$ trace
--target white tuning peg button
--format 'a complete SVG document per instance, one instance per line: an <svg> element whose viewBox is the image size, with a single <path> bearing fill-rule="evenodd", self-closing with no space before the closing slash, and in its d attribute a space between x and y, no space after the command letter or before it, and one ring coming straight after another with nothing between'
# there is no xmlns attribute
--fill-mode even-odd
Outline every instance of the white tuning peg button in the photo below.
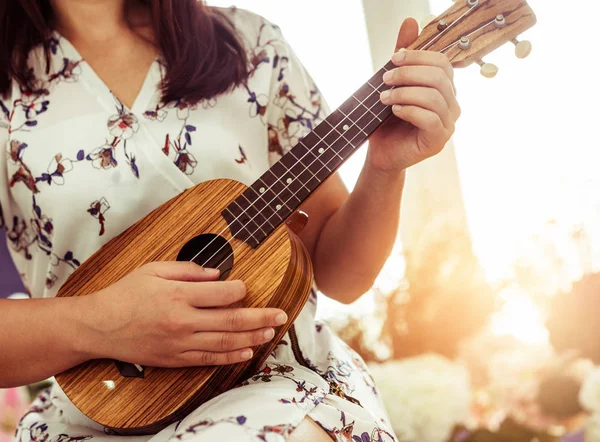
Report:
<svg viewBox="0 0 600 442"><path fill-rule="evenodd" d="M481 75L487 78L494 78L497 74L499 70L499 68L495 65L490 63L486 63L481 60L480 59L477 63L481 66L481 70L480 71Z"/></svg>
<svg viewBox="0 0 600 442"><path fill-rule="evenodd" d="M523 59L529 56L532 50L532 46L531 42L527 41L518 41L517 39L513 39L512 41L515 46L515 53L518 58Z"/></svg>
<svg viewBox="0 0 600 442"><path fill-rule="evenodd" d="M436 19L436 16L431 14L426 16L421 20L420 25L422 29L426 27L429 24Z"/></svg>

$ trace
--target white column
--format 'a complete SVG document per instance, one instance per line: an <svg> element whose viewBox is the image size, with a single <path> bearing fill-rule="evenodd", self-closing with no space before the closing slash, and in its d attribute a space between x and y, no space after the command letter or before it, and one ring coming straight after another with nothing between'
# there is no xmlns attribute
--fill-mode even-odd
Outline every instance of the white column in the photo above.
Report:
<svg viewBox="0 0 600 442"><path fill-rule="evenodd" d="M422 260L432 255L432 247L436 247L445 242L444 235L454 239L453 244L448 252L462 255L460 261L467 263L469 268L478 267L472 249L464 204L462 197L454 147L451 141L441 154L410 169L407 173L407 183L403 199L400 234L403 248L414 262L407 262L408 268L413 264L419 267L424 264ZM388 61L394 46L400 25L405 17L414 17L419 22L430 13L428 0L363 0L372 54L374 69L378 69Z"/></svg>

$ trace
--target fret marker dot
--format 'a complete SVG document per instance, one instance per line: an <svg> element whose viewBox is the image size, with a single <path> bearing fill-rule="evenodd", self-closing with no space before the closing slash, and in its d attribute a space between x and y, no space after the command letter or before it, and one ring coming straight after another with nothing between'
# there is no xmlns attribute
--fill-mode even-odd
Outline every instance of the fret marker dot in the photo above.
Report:
<svg viewBox="0 0 600 442"><path fill-rule="evenodd" d="M324 152L324 148L321 148L318 150L319 154L325 153Z"/></svg>
<svg viewBox="0 0 600 442"><path fill-rule="evenodd" d="M293 180L291 179L293 178L289 178L286 180L287 184L291 184Z"/></svg>
<svg viewBox="0 0 600 442"><path fill-rule="evenodd" d="M345 131L349 130L350 126L349 128L349 124L348 126L347 124L343 126L343 130Z"/></svg>
<svg viewBox="0 0 600 442"><path fill-rule="evenodd" d="M276 208L276 210L280 210L282 206L281 205L277 205Z"/></svg>
<svg viewBox="0 0 600 442"><path fill-rule="evenodd" d="M262 186L259 190L259 191L261 194L265 192L267 190L263 187Z"/></svg>

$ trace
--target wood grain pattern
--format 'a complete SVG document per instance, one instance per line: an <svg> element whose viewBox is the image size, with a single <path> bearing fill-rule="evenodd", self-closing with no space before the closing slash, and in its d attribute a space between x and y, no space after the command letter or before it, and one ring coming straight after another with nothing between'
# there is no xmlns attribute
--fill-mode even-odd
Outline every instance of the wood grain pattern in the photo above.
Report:
<svg viewBox="0 0 600 442"><path fill-rule="evenodd" d="M427 25L417 39L408 49L423 49L446 53L455 67L461 68L466 67L477 61L506 43L517 37L536 23L536 16L525 0L479 0L478 5L470 10L466 0L458 0L451 8ZM461 49L457 46L451 46L465 36L468 36L472 44L469 49ZM499 15L503 15L506 21L506 26L499 28L490 24ZM442 33L438 26L443 19L449 27Z"/></svg>
<svg viewBox="0 0 600 442"><path fill-rule="evenodd" d="M308 253L298 238L282 225L255 250L232 237L219 212L247 188L242 183L226 180L217 180L200 184L165 203L110 242L85 262L62 286L57 296L83 296L104 289L147 262L175 260L182 246L193 237L205 233L220 234L232 243L236 263L228 279L241 279L246 283L248 294L244 301L236 305L246 307L277 307L286 311L290 319L287 325L279 328L271 343L255 348L255 357L247 363L221 367L205 367L182 369L166 369L146 367L144 378L126 378L121 376L112 360L96 360L87 362L57 375L56 380L72 402L91 419L119 434L146 434L153 433L187 414L202 403L234 386L246 377L250 376L267 357L291 325L307 301L312 283L312 267Z"/></svg>

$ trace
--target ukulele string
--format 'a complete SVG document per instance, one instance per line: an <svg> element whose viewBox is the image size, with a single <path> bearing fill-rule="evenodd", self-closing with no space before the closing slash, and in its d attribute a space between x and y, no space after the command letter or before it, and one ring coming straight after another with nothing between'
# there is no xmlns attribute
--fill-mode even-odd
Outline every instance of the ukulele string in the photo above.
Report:
<svg viewBox="0 0 600 442"><path fill-rule="evenodd" d="M488 23L483 25L479 28L466 35L467 38L491 25L495 23L495 20L493 20ZM461 41L457 41L442 49L440 52L445 54L447 50L448 51L450 50L454 47L457 46L460 42Z"/></svg>
<svg viewBox="0 0 600 442"><path fill-rule="evenodd" d="M294 177L290 183L283 183L282 178L278 178L275 174L273 174L276 178L275 182L264 191L257 199L257 201L261 199L273 186L279 182L284 186L284 189L282 190L273 197L265 207L269 207L269 205L275 201L298 177L294 175ZM333 144L344 138L345 138L344 134L339 132L334 126L331 131L324 136L326 137L334 131L340 133L340 137L335 140L329 145L323 141L322 142L326 146L323 153L328 150L331 150ZM362 115L358 118L356 122L350 121L352 124L349 125L349 128L356 126L358 120L370 113L374 115L376 114L372 111L380 102L378 101ZM325 167L330 164L335 157L325 163L322 162L318 156L313 154L315 156L315 160L307 166L309 168L318 161L324 166L316 172L318 173ZM205 265L227 245L230 245L230 240L224 244L207 259L203 265ZM289 170L301 163L302 159L303 159L312 151L307 147L307 152L290 167L287 169ZM199 252L189 261L192 261L198 257L201 253L209 247L212 242L216 240L216 236ZM359 104L366 108L362 103L371 97L376 93L381 86L386 86L383 82L382 85L376 88ZM257 211L257 213L247 221L247 224L254 220L254 219L264 211L264 207L263 209ZM258 225L258 229L250 233L250 236L253 236L267 223L265 222L259 226ZM237 220L241 216L245 214L247 210L244 210L241 214L234 218L232 222ZM352 139L348 141L349 143L355 139L361 132L364 133L361 129ZM388 109L386 106L379 114L377 114L376 118L384 111ZM227 230L225 227L218 235L219 236ZM358 106L347 114L350 114L359 108ZM291 200L291 198L282 203L285 205ZM292 196L296 196L297 200L298 198L295 193L291 192ZM272 214L267 220L271 219L275 213ZM315 175L311 173L314 178L318 180ZM315 148L321 144L315 144ZM394 89L396 87L392 87L388 90ZM251 204L250 207L254 207L254 204ZM238 250L239 248L234 250L234 252ZM227 258L228 258L232 255L230 254ZM372 119L369 124L374 120Z"/></svg>
<svg viewBox="0 0 600 442"><path fill-rule="evenodd" d="M272 200L268 202L265 208L275 201L298 177L294 177L290 183L284 183L282 179L273 174L276 178L273 184L267 187L265 191L255 200L258 201L266 195L268 190L278 183L283 185L284 189L275 195ZM214 238L199 251L190 261L193 261L215 241L217 237L221 236L230 226L225 228ZM379 102L377 102L355 121L350 121L349 129L356 126L357 121L369 113L375 114L372 111ZM304 158L311 152L311 149L307 146L307 152L292 165L287 169L289 170L301 163ZM230 244L230 241L228 241L220 247L212 256L207 259L203 265L205 265L228 244ZM330 150L331 146L340 140L345 138L343 133L340 133L340 137L335 140L329 145L325 142L326 147L324 151ZM327 163L323 163L318 156L313 153L315 159L308 167L312 166L316 161L320 161L325 167L331 163L331 159ZM264 209L257 210L257 213L247 221L247 224L254 220L258 215L262 213ZM380 86L368 95L363 102L372 97L374 93L379 92L378 89ZM248 211L245 210L232 220L232 223L236 221ZM339 132L336 128L332 126L334 128L324 136L326 137L335 131L339 133ZM349 141L354 140L361 132L365 133L362 130ZM349 112L349 114L360 108L358 106ZM250 236L252 236L259 231L258 230L253 231ZM259 230L266 224L264 223L259 226ZM366 108L363 103L359 103L359 106L362 105ZM321 144L315 144L315 148ZM315 175L311 173L315 179L317 179ZM254 203L249 206L249 207L253 207ZM291 194L294 196L297 194L293 193ZM267 219L271 219L272 215ZM301 140L298 144L299 144L303 141ZM395 88L391 87L390 90ZM322 167L319 171L323 169ZM286 203L290 200L288 199Z"/></svg>
<svg viewBox="0 0 600 442"><path fill-rule="evenodd" d="M455 25L472 11L476 6L472 7L437 36L438 39ZM193 261L215 241L217 237L221 236L230 226L225 228L197 253L190 261ZM270 190L273 186L279 182L284 185L284 189L275 196L265 207L267 207L281 195L285 189L287 189L290 183L287 185L280 181L282 178L277 178L273 184L266 190ZM204 266L227 245L230 245L231 240L229 240L215 252L204 262ZM368 96L356 107L348 114L350 114L359 108L361 104L365 107L363 103L375 93L379 92L378 88L374 88L374 91ZM305 158L311 150L309 148L306 153L291 166L288 170L294 167L301 162L301 160ZM370 113L374 114L372 111L378 103L377 102L363 114L361 118ZM434 43L436 39L434 39L421 49L416 49L419 51L424 51ZM256 211L258 212L248 221L248 223L254 220L264 209ZM251 233L251 237L260 230L267 222L261 224L258 229ZM232 220L232 222L237 220L247 212L245 210ZM342 132L340 137L335 140L332 144L334 144L343 138L345 138ZM338 130L334 127L325 137ZM316 159L309 165L309 167L317 161L321 160L315 155ZM227 259L241 247L240 246L233 251L226 259ZM258 202L267 192L262 193L257 200ZM352 122L351 127L356 126L356 122ZM332 162L328 161L324 166L325 167ZM356 135L350 141L354 140L360 133ZM325 150L331 149L331 146L327 146ZM266 221L273 217L273 213ZM453 44L457 44L460 41L458 40ZM294 177L293 182L299 177ZM396 88L391 86L390 90ZM286 200L286 203L290 201L290 199ZM293 193L291 194L294 196L297 194ZM250 207L255 206L252 203ZM383 111L378 114L379 116ZM375 120L372 119L371 122ZM319 171L323 169L322 167Z"/></svg>
<svg viewBox="0 0 600 442"><path fill-rule="evenodd" d="M476 8L477 8L478 4L474 4L476 5L472 6L453 22L449 25L439 34L421 48L418 50L426 50L430 47L447 32L451 29L456 25L468 15Z"/></svg>
<svg viewBox="0 0 600 442"><path fill-rule="evenodd" d="M242 246L243 248L243 244L241 244L235 249L223 260L220 262L226 261L232 256L234 256L235 252L237 252ZM258 230L255 230L254 233L256 233L274 216L276 212L275 212L268 218L266 218L266 221L258 227ZM377 118L384 112L388 109L387 108L386 106L379 114L372 113L376 116L369 122L369 124L375 120ZM318 173L322 170L328 166L326 165L328 164L332 161L328 161L327 164L324 164L319 171L316 172ZM207 262L219 252L225 246L222 246L221 249L213 254L213 256L207 260ZM360 133L356 135L350 140L350 142L354 140ZM285 204L291 200L291 197L287 199L284 204ZM296 195L292 193L292 197ZM368 112L362 116L367 115ZM311 165L314 164L315 160ZM370 109L371 111L374 107ZM229 240L228 243L229 245Z"/></svg>

